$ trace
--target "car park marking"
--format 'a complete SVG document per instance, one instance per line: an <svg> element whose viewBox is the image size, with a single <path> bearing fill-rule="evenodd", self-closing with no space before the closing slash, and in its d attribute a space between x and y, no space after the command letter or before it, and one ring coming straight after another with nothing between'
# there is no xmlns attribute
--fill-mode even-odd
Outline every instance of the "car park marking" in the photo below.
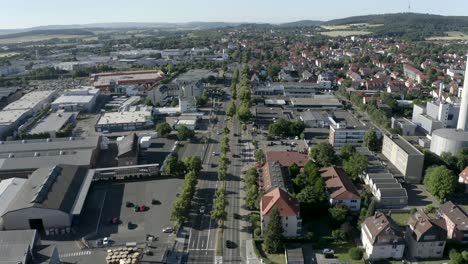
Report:
<svg viewBox="0 0 468 264"><path fill-rule="evenodd" d="M93 253L89 250L85 251L81 251L68 253L60 254L59 257L62 258L67 258L81 256L90 255Z"/></svg>

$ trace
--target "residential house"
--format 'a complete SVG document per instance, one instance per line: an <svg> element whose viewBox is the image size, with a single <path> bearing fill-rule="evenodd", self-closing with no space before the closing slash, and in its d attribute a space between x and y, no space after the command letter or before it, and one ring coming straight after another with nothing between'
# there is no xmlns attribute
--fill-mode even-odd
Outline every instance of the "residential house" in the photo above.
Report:
<svg viewBox="0 0 468 264"><path fill-rule="evenodd" d="M458 182L464 185L465 187L465 192L468 193L468 167L466 167L459 175Z"/></svg>
<svg viewBox="0 0 468 264"><path fill-rule="evenodd" d="M378 211L374 216L369 217L361 224L361 240L364 250L364 257L371 260L386 259L402 259L405 247L405 242L399 226L388 216Z"/></svg>
<svg viewBox="0 0 468 264"><path fill-rule="evenodd" d="M384 81L385 80L379 79L375 79L371 80L367 80L365 83L366 89L369 90L384 90L386 85Z"/></svg>
<svg viewBox="0 0 468 264"><path fill-rule="evenodd" d="M361 201L360 196L357 190L351 181L346 174L341 168L335 167L327 167L320 170L320 174L323 179L325 183L328 196L330 204L333 205L340 203L346 206L350 211L357 212L360 210L360 205Z"/></svg>
<svg viewBox="0 0 468 264"><path fill-rule="evenodd" d="M275 188L279 187L291 193L293 192L293 188L288 169L287 167L282 167L278 161L274 161L270 162L266 162L264 166L262 167L261 172L260 183L260 187L265 193Z"/></svg>
<svg viewBox="0 0 468 264"><path fill-rule="evenodd" d="M304 167L305 165L308 161L308 157L307 153L303 153L294 151L269 151L267 152L266 153L266 161L268 162L272 162L277 161L283 167L288 167L294 163L300 167Z"/></svg>
<svg viewBox="0 0 468 264"><path fill-rule="evenodd" d="M405 239L407 246L407 255L411 258L425 259L428 258L439 258L443 256L445 246L447 237L447 233L445 229L446 224L444 218L431 218L422 211L419 211L410 217L405 235Z"/></svg>
<svg viewBox="0 0 468 264"><path fill-rule="evenodd" d="M281 218L282 223L284 232L282 233L286 237L295 237L301 234L302 219L300 217L300 211L298 201L293 197L286 191L281 188L277 187L270 191L263 196L260 201L261 219L261 228L262 234L264 234L270 220L270 214L273 208L277 209Z"/></svg>
<svg viewBox="0 0 468 264"><path fill-rule="evenodd" d="M457 205L450 201L448 201L440 206L439 211L438 209L438 214L445 219L446 223L447 237L450 239L457 240L464 244L468 244L468 214L462 206Z"/></svg>

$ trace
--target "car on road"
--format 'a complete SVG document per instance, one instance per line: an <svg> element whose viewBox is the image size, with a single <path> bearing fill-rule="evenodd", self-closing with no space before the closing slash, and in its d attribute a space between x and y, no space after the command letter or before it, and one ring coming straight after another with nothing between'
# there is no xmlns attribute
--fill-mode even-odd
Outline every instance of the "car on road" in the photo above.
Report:
<svg viewBox="0 0 468 264"><path fill-rule="evenodd" d="M205 206L201 206L199 210L200 213L203 214L205 213L205 208L206 210Z"/></svg>
<svg viewBox="0 0 468 264"><path fill-rule="evenodd" d="M218 153L214 151L212 154L214 155L212 156L217 156L218 154Z"/></svg>
<svg viewBox="0 0 468 264"><path fill-rule="evenodd" d="M163 229L162 232L165 233L172 233L173 232L173 228L169 227L167 227Z"/></svg>
<svg viewBox="0 0 468 264"><path fill-rule="evenodd" d="M236 243L230 240L226 240L226 248L235 248L237 247Z"/></svg>
<svg viewBox="0 0 468 264"><path fill-rule="evenodd" d="M232 154L233 159L234 158L236 158L241 157L237 154Z"/></svg>
<svg viewBox="0 0 468 264"><path fill-rule="evenodd" d="M110 240L109 237L104 237L102 241L102 245L106 246L110 244Z"/></svg>
<svg viewBox="0 0 468 264"><path fill-rule="evenodd" d="M216 132L217 135L221 135L221 132L219 131Z"/></svg>
<svg viewBox="0 0 468 264"><path fill-rule="evenodd" d="M121 222L119 218L118 217L114 217L107 220L108 224L113 225L120 224Z"/></svg>

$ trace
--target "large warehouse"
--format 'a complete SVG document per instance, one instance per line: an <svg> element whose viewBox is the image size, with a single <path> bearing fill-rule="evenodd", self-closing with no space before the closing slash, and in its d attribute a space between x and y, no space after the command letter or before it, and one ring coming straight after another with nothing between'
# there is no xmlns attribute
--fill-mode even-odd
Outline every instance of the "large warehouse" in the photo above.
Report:
<svg viewBox="0 0 468 264"><path fill-rule="evenodd" d="M35 170L42 167L46 167L58 164L70 164L89 167L94 167L97 161L101 142L100 137L72 137L68 138L40 139L32 140L0 141L0 179L5 179L15 177L26 178Z"/></svg>
<svg viewBox="0 0 468 264"><path fill-rule="evenodd" d="M38 169L29 177L10 203L5 211L2 215L2 222L4 230L18 230L33 229L44 230L52 228L65 228L71 226L73 218L79 216L92 180L92 174L88 174L87 168L73 165L55 165L57 166L46 167Z"/></svg>

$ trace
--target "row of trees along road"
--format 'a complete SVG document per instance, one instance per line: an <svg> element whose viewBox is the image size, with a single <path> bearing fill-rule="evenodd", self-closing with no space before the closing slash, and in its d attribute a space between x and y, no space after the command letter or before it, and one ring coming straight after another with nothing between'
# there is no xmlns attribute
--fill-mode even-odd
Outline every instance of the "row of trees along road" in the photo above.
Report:
<svg viewBox="0 0 468 264"><path fill-rule="evenodd" d="M190 208L190 205L194 195L198 177L200 172L202 168L202 164L201 159L197 156L192 156L188 157L182 161L179 161L175 156L171 155L166 162L165 166L164 171L166 175L170 175L178 177L185 174L183 186L182 190L174 204L171 214L171 220L175 222L177 227L187 219Z"/></svg>

